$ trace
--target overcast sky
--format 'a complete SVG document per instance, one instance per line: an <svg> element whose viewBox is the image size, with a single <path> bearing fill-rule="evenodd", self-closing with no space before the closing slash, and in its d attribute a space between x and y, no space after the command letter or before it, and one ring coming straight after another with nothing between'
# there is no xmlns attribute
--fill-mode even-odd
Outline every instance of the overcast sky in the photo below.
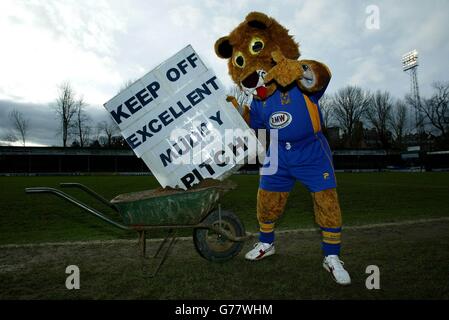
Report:
<svg viewBox="0 0 449 320"><path fill-rule="evenodd" d="M95 123L108 117L101 105L114 96L126 80L139 78L188 44L192 45L208 66L214 70L222 82L231 87L225 60L216 58L213 48L216 39L227 34L251 11L262 11L272 16L289 29L301 46L302 57L322 61L330 66L334 76L328 91L332 93L344 86L351 84L374 90L389 90L395 97L402 97L410 88L408 76L401 71L401 55L415 48L420 54L419 81L423 95L429 95L434 80L449 81L449 0L369 1L298 0L294 1L163 0L53 1L0 0L0 137L9 131L7 115L12 108L17 108L30 119L30 143L38 145L61 145L60 138L56 134L58 125L50 106L55 101L58 83L69 80L75 89L89 104L88 110ZM366 22L371 17L366 8L374 4L379 10L379 28L367 28Z"/></svg>

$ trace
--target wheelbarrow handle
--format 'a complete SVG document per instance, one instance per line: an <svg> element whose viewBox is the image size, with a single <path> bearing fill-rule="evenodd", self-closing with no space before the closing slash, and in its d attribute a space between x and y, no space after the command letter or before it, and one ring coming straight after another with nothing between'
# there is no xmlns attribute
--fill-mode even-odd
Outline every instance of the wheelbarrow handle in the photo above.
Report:
<svg viewBox="0 0 449 320"><path fill-rule="evenodd" d="M25 188L25 192L29 194L36 193L48 193L53 194L75 205L76 206L81 208L100 219L115 226L116 227L125 230L132 230L129 227L112 220L107 217L100 212L95 209L90 207L84 203L65 193L57 189L45 187L34 187L32 188Z"/></svg>
<svg viewBox="0 0 449 320"><path fill-rule="evenodd" d="M102 196L83 184L77 183L60 183L60 186L64 188L77 188L82 190L107 206L118 212L118 210L116 206Z"/></svg>

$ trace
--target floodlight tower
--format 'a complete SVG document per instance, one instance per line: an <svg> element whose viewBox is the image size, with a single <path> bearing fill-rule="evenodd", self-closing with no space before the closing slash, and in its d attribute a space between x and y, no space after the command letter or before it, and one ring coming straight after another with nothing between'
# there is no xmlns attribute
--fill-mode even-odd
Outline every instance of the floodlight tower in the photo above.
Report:
<svg viewBox="0 0 449 320"><path fill-rule="evenodd" d="M415 48L415 50L409 52L403 55L402 60L403 71L409 73L410 77L411 89L411 93L414 104L415 118L415 123L418 133L424 132L423 121L420 110L421 104L418 81L417 73L418 69L418 52Z"/></svg>

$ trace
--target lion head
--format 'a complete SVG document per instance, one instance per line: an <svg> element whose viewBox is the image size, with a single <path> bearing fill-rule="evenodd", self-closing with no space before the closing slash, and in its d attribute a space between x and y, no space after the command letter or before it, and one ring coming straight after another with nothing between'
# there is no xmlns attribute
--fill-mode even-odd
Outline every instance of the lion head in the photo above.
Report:
<svg viewBox="0 0 449 320"><path fill-rule="evenodd" d="M260 97L259 90L265 90L263 95L270 96L276 89L276 84L274 83L264 86L264 77L277 63L273 60L273 52L280 51L285 58L293 60L297 60L300 55L299 46L285 28L274 19L260 12L251 12L230 34L217 40L215 44L215 51L219 58L228 59L228 67L229 73L235 83L243 90L248 93L256 91Z"/></svg>

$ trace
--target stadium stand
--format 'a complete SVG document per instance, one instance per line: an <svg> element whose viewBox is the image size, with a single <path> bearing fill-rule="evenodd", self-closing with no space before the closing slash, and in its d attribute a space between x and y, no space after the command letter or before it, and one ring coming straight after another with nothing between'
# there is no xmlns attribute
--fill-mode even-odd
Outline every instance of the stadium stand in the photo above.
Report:
<svg viewBox="0 0 449 320"><path fill-rule="evenodd" d="M56 147L0 147L0 174L60 174L119 173L150 174L149 170L141 159L137 158L131 150L121 149L68 148ZM449 151L420 153L414 154L405 152L401 153L397 152L393 153L382 150L334 150L333 155L335 169L339 171L380 171L396 169L421 168L428 171L449 169ZM258 172L258 165L248 165L243 167L242 172Z"/></svg>

